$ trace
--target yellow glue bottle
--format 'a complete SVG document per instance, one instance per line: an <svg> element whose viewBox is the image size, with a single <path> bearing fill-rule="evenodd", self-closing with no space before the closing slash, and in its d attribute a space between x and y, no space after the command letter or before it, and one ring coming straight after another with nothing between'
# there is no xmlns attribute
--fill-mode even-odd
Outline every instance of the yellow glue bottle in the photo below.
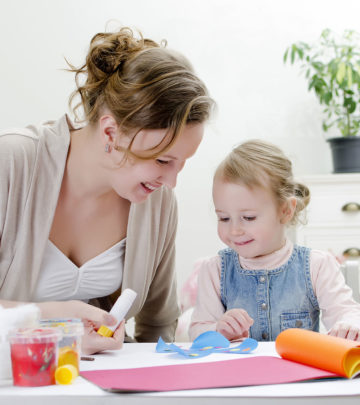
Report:
<svg viewBox="0 0 360 405"><path fill-rule="evenodd" d="M118 326L124 318L134 301L138 293L130 289L125 289L119 297L112 308L110 314L114 316L118 321L115 326L107 326L103 325L98 329L97 333L105 337L111 337Z"/></svg>

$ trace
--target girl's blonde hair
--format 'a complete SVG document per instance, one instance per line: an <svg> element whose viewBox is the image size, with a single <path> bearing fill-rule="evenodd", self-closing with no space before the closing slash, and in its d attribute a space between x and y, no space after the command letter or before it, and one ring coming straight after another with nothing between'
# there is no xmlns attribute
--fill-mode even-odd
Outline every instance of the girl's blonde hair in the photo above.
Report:
<svg viewBox="0 0 360 405"><path fill-rule="evenodd" d="M243 184L249 188L256 187L269 187L279 204L286 202L291 197L295 197L297 202L295 211L292 219L289 223L294 224L300 222L299 217L300 212L307 206L310 200L310 192L307 186L294 181L292 170L292 163L284 154L281 149L270 143L260 140L251 140L243 143L236 147L232 151L219 165L215 173L214 179L221 179L227 182Z"/></svg>
<svg viewBox="0 0 360 405"><path fill-rule="evenodd" d="M137 38L129 27L123 27L118 32L110 33L98 33L92 38L89 51L83 66L77 68L70 64L70 71L74 72L77 88L70 97L69 104L77 120L79 120L78 110L82 107L87 121L91 124L96 123L105 108L111 112L123 132L132 138L129 147L125 150L118 146L116 149L121 149L128 155L132 155L142 159L152 159L162 154L174 143L185 124L202 123L209 118L214 102L209 96L205 85L195 74L188 60L182 55L170 50L150 39L144 39L140 32ZM142 129L170 129L164 139L153 149L141 156L136 155L130 151L135 137ZM80 101L73 106L76 96L80 96ZM80 80L84 75L85 81Z"/></svg>

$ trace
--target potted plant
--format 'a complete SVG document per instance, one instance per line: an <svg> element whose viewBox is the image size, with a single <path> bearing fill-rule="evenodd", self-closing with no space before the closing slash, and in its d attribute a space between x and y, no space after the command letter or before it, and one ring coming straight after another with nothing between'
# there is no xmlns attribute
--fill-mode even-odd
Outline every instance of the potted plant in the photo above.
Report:
<svg viewBox="0 0 360 405"><path fill-rule="evenodd" d="M335 173L350 172L360 172L360 34L352 30L346 30L340 37L329 29L325 29L318 40L312 44L301 42L294 43L288 47L284 55L284 64L288 59L292 65L296 62L301 62L302 72L308 81L308 91L314 91L319 100L320 104L324 106L324 116L322 127L325 132L332 128L337 128L339 136L327 139L331 147Z"/></svg>

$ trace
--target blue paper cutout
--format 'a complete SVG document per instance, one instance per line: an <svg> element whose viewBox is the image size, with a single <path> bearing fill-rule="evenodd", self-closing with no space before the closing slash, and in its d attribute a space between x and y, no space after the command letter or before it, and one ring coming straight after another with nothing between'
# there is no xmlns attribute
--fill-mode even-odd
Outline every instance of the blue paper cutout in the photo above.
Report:
<svg viewBox="0 0 360 405"><path fill-rule="evenodd" d="M161 353L177 353L187 358L202 357L209 355L213 353L247 354L250 353L258 347L258 343L255 339L249 338L246 339L237 346L231 348L229 340L219 333L215 331L207 331L197 337L194 341L192 345L189 349L184 349L174 344L166 344L160 336L156 348L156 352Z"/></svg>
<svg viewBox="0 0 360 405"><path fill-rule="evenodd" d="M174 344L166 344L160 336L156 347L156 352L161 353L168 353L172 352L172 353L176 352L186 357L203 357L211 354L204 350L203 351L190 349L183 349L180 347Z"/></svg>
<svg viewBox="0 0 360 405"><path fill-rule="evenodd" d="M213 331L208 331L199 335L193 342L191 349L198 349L202 350L207 349L211 347L216 348L225 348L230 346L230 341L221 334L219 332Z"/></svg>

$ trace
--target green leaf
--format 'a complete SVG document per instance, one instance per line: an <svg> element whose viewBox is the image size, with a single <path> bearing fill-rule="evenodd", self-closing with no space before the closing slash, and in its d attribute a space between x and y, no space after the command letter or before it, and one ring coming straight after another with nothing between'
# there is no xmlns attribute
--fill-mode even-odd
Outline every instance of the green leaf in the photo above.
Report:
<svg viewBox="0 0 360 405"><path fill-rule="evenodd" d="M353 83L352 72L351 66L348 65L347 68L347 83L349 88L351 88Z"/></svg>
<svg viewBox="0 0 360 405"><path fill-rule="evenodd" d="M312 62L312 66L316 69L314 70L321 71L322 71L324 67L324 64L322 62L316 61L314 62Z"/></svg>
<svg viewBox="0 0 360 405"><path fill-rule="evenodd" d="M290 54L291 60L291 64L293 64L295 60L296 47L294 43L291 48L291 56Z"/></svg>
<svg viewBox="0 0 360 405"><path fill-rule="evenodd" d="M343 104L345 108L346 108L348 113L350 114L354 112L356 108L356 102L350 97L344 99L344 103Z"/></svg>
<svg viewBox="0 0 360 405"><path fill-rule="evenodd" d="M286 51L284 54L283 58L283 62L286 63L288 55L289 49L288 47Z"/></svg>
<svg viewBox="0 0 360 405"><path fill-rule="evenodd" d="M326 105L330 105L329 104L332 98L332 93L330 92L326 92L324 95L324 101Z"/></svg>
<svg viewBox="0 0 360 405"><path fill-rule="evenodd" d="M330 61L328 65L328 71L332 77L336 77L336 73L337 75L339 61L335 59L334 59Z"/></svg>
<svg viewBox="0 0 360 405"><path fill-rule="evenodd" d="M339 63L337 72L336 77L336 79L339 84L342 83L343 80L345 76L346 72L346 64L344 62L340 62L342 63Z"/></svg>

